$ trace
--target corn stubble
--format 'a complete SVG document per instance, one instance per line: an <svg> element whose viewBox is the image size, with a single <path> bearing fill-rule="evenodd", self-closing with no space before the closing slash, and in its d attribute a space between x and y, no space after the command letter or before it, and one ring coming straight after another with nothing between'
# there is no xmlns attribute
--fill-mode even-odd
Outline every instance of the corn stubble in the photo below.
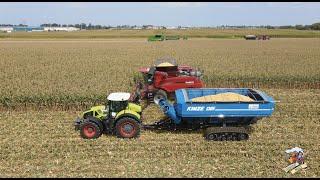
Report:
<svg viewBox="0 0 320 180"><path fill-rule="evenodd" d="M104 135L95 140L85 140L80 138L79 134L73 131L72 121L80 111L54 111L50 110L38 111L5 111L0 113L1 137L0 171L2 176L7 177L315 177L319 177L320 170L319 165L320 157L318 152L319 142L319 110L320 90L301 90L293 89L285 91L280 89L265 89L269 94L282 101L277 106L274 115L270 118L263 119L253 126L254 130L248 141L238 142L206 142L202 137L201 131L183 132L153 131L142 131L140 139L130 140L119 139L114 136ZM297 145L305 149L309 153L306 161L311 168L306 170L306 174L300 172L294 175L283 173L282 168L287 166L287 162L284 157L284 150ZM162 115L156 106L152 105L145 110L145 119L150 122L159 119Z"/></svg>

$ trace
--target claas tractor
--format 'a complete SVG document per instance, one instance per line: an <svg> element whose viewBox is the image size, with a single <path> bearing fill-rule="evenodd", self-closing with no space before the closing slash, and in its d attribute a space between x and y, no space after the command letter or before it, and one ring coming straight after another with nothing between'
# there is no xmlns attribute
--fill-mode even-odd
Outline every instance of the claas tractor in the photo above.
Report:
<svg viewBox="0 0 320 180"><path fill-rule="evenodd" d="M107 97L107 101L106 105L95 106L84 112L75 120L75 130L80 130L80 134L82 138L89 139L94 139L100 137L103 133L110 134L114 134L120 138L135 138L140 135L142 110L140 105L129 102L128 101L131 93L112 93Z"/></svg>
<svg viewBox="0 0 320 180"><path fill-rule="evenodd" d="M143 75L143 80L136 83L135 89L131 95L130 100L135 102L146 99L148 103L153 102L158 104L160 99L167 99L174 98L174 91L178 89L185 88L201 88L205 86L201 79L202 71L196 70L189 66L178 66L175 60L171 58L164 58L162 59L158 59L154 65L148 68L142 68L138 70Z"/></svg>

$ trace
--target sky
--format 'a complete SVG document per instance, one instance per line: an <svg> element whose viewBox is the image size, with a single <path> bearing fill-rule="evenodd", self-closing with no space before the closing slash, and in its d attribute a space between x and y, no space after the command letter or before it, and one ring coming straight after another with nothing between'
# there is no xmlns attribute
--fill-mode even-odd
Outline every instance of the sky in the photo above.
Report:
<svg viewBox="0 0 320 180"><path fill-rule="evenodd" d="M148 25L146 24L165 26L209 26L232 25L271 25L275 26L286 25L294 25L298 24L305 25L320 22L320 2L0 2L0 24L26 24L30 26L36 26L46 23L71 24L83 23L97 25L95 24L116 26L117 25Z"/></svg>

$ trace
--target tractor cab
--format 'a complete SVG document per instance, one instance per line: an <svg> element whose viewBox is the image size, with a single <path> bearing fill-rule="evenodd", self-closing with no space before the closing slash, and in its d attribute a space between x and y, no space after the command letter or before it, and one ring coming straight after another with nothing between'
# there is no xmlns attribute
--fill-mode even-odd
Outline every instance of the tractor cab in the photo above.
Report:
<svg viewBox="0 0 320 180"><path fill-rule="evenodd" d="M114 114L116 114L122 110L126 109L128 105L128 97L127 97L129 93L111 93L111 94L107 96L107 100L106 105L101 105L92 107L88 110L82 113L83 118L87 118L90 116L100 119L106 118L113 117Z"/></svg>
<svg viewBox="0 0 320 180"><path fill-rule="evenodd" d="M128 110L132 110L140 114L141 114L141 108L139 108L140 106L128 102L128 101L130 97L130 93L124 93L121 92L117 93L111 93L107 98L107 103L106 110L108 113L109 117L114 118L120 112L127 109Z"/></svg>

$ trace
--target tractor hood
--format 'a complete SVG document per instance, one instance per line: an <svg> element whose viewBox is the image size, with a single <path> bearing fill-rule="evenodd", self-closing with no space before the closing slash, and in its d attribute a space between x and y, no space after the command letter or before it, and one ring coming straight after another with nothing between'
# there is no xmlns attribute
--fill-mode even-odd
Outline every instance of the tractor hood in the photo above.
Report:
<svg viewBox="0 0 320 180"><path fill-rule="evenodd" d="M138 113L142 111L142 110L141 106L133 103L128 103L128 109L129 109Z"/></svg>
<svg viewBox="0 0 320 180"><path fill-rule="evenodd" d="M81 114L81 118L82 116L84 119L86 114L97 118L100 119L106 116L107 114L107 112L105 110L106 107L103 105L98 105L100 106L95 106L90 108L90 109L86 111Z"/></svg>
<svg viewBox="0 0 320 180"><path fill-rule="evenodd" d="M88 110L84 112L83 113L83 114L87 112L96 111L104 111L105 110L105 106L103 105L99 105L101 106L96 106L92 107Z"/></svg>

